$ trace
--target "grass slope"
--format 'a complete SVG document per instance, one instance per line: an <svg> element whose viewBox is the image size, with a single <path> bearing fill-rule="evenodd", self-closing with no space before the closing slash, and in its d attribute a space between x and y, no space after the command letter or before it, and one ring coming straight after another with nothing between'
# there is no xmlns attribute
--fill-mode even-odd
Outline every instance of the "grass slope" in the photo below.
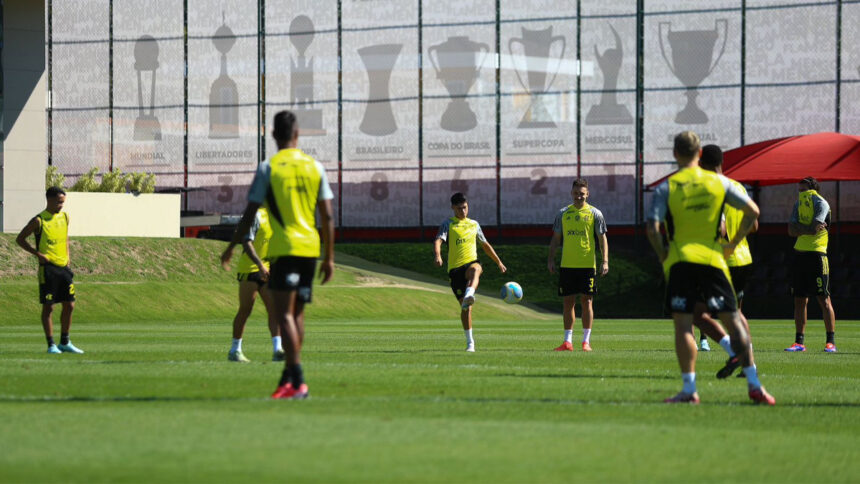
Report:
<svg viewBox="0 0 860 484"><path fill-rule="evenodd" d="M143 276L131 256L109 263L101 240L82 239L78 254L104 258L90 274L79 270L80 298L73 336L86 355L46 355L39 325L33 276L26 272L0 281L0 422L0 482L443 482L632 482L636 481L769 482L855 482L860 468L856 445L860 431L859 322L839 321L839 354L820 353L823 336L810 329L807 354L784 353L794 328L789 321L755 321L753 331L762 380L779 401L774 409L748 405L743 380L717 381L713 376L725 358L718 350L698 355L700 407L659 404L680 388L669 321L599 320L592 338L594 353L550 351L561 339L559 318L481 297L476 308L477 354L466 354L450 289L399 269L383 268L345 257L332 284L317 289L310 309L304 363L313 398L302 402L271 401L265 397L272 391L282 365L269 362L270 346L263 313L257 310L249 322L243 346L252 363L245 365L226 362L236 285L214 262L222 245L203 241L127 241L121 251L152 250L168 276ZM193 278L190 269L174 281L170 273L190 261L201 266Z"/></svg>

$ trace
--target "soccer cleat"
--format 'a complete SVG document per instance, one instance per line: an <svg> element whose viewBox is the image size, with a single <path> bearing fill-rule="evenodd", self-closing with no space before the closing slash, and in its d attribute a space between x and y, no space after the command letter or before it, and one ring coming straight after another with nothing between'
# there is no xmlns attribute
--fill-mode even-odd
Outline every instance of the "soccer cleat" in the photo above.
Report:
<svg viewBox="0 0 860 484"><path fill-rule="evenodd" d="M688 403L694 405L699 404L700 400L698 394L695 392L691 394L681 392L673 397L665 399L664 403L674 404L675 403Z"/></svg>
<svg viewBox="0 0 860 484"><path fill-rule="evenodd" d="M271 398L275 399L286 398L286 395L290 394L294 391L290 382L285 384L277 387L275 391L272 393Z"/></svg>
<svg viewBox="0 0 860 484"><path fill-rule="evenodd" d="M84 354L84 351L76 347L70 341L66 344L61 344L56 347L62 352L65 353Z"/></svg>
<svg viewBox="0 0 860 484"><path fill-rule="evenodd" d="M806 350L805 346L803 344L795 343L790 346L791 347L785 348L785 351L790 352L805 352Z"/></svg>
<svg viewBox="0 0 860 484"><path fill-rule="evenodd" d="M571 342L565 341L559 346L555 348L554 347L554 351L573 351L573 347Z"/></svg>
<svg viewBox="0 0 860 484"><path fill-rule="evenodd" d="M591 352L592 350L592 349L589 342L582 342L582 350L586 352Z"/></svg>
<svg viewBox="0 0 860 484"><path fill-rule="evenodd" d="M474 353L475 351L475 346L473 342L472 344L468 344L465 350L467 352Z"/></svg>
<svg viewBox="0 0 860 484"><path fill-rule="evenodd" d="M56 344L53 344L48 347L47 353L50 354L61 354L62 352L58 347Z"/></svg>
<svg viewBox="0 0 860 484"><path fill-rule="evenodd" d="M717 379L724 379L732 375L735 370L741 365L740 359L736 356L734 357L730 357L726 362L725 366L718 371L716 375Z"/></svg>
<svg viewBox="0 0 860 484"><path fill-rule="evenodd" d="M749 390L749 398L756 404L766 403L767 405L774 406L776 403L775 398L765 391L764 386L754 390Z"/></svg>
<svg viewBox="0 0 860 484"><path fill-rule="evenodd" d="M710 351L710 347L708 342L707 339L702 339L700 342L699 350L701 351L708 352Z"/></svg>
<svg viewBox="0 0 860 484"><path fill-rule="evenodd" d="M228 361L244 363L248 363L251 361L240 351L230 351L228 354Z"/></svg>
<svg viewBox="0 0 860 484"><path fill-rule="evenodd" d="M298 389L294 388L290 382L276 389L272 396L273 399L305 399L309 397L309 392L307 384L301 384Z"/></svg>
<svg viewBox="0 0 860 484"><path fill-rule="evenodd" d="M272 361L275 362L283 362L285 359L285 353L283 349L280 349L273 352Z"/></svg>
<svg viewBox="0 0 860 484"><path fill-rule="evenodd" d="M836 353L837 351L837 349L834 343L827 343L824 349L825 352L832 353Z"/></svg>

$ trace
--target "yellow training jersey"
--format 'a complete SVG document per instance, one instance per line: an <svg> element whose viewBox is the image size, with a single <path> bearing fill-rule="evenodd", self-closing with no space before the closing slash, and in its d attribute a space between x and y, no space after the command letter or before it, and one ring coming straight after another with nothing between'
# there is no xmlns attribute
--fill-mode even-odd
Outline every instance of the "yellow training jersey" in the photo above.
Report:
<svg viewBox="0 0 860 484"><path fill-rule="evenodd" d="M245 234L243 241L251 241L257 255L267 270L269 267L269 263L266 259L268 254L268 248L270 240L272 236L272 230L267 211L263 208L259 208L255 216L255 220L248 234ZM244 251L239 259L236 272L246 274L260 271L260 269L251 259Z"/></svg>
<svg viewBox="0 0 860 484"><path fill-rule="evenodd" d="M478 222L469 218L459 219L455 217L451 217L444 222L440 227L437 238L447 242L448 246L447 266L449 271L470 262L477 260L477 242L485 243L487 241Z"/></svg>
<svg viewBox="0 0 860 484"><path fill-rule="evenodd" d="M605 234L607 230L605 219L600 211L586 202L580 210L572 204L562 209L556 216L553 226L553 232L562 236L562 254L560 267L565 268L589 268L596 269L596 256L598 244L596 236Z"/></svg>
<svg viewBox="0 0 860 484"><path fill-rule="evenodd" d="M735 251L726 259L728 267L738 267L748 265L752 263L752 257L748 242L745 236L736 247ZM740 227L743 216L742 211L727 205L725 208L725 220L727 239L731 240L738 231ZM741 183L730 179L731 184L746 195L746 190Z"/></svg>
<svg viewBox="0 0 860 484"><path fill-rule="evenodd" d="M260 165L251 186L248 197L249 202L263 203L268 211L272 234L268 249L267 258L272 260L284 256L308 257L315 258L320 256L320 238L315 223L315 213L318 201L333 199L332 192L321 164L297 148L282 149L267 162Z"/></svg>
<svg viewBox="0 0 860 484"><path fill-rule="evenodd" d="M37 251L45 255L50 263L57 266L64 267L69 264L68 242L68 233L69 217L66 212L60 212L54 215L46 210L36 216L39 226L35 233Z"/></svg>
<svg viewBox="0 0 860 484"><path fill-rule="evenodd" d="M798 222L807 226L813 222L820 223L830 224L830 208L828 203L814 190L809 190L799 193L799 199L794 208L791 219L792 222ZM825 229L812 235L799 235L793 249L797 251L827 253L828 237L828 230Z"/></svg>

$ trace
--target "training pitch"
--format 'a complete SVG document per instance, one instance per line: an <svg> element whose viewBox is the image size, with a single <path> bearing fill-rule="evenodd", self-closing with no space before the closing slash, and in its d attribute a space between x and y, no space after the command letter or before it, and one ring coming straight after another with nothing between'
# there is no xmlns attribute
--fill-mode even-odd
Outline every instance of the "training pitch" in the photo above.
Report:
<svg viewBox="0 0 860 484"><path fill-rule="evenodd" d="M860 466L860 321L837 321L839 354L824 354L821 321L810 321L806 354L784 353L794 334L791 321L751 321L761 380L778 401L773 409L749 404L743 379L718 380L713 376L726 359L719 347L698 356L699 406L662 404L681 388L669 320L603 320L598 317L592 337L593 352L553 353L561 338L561 317L506 304L480 293L475 308L477 353L466 354L455 303L447 287L340 265L335 281L315 291L315 303L309 308L304 364L312 398L305 401L270 401L282 364L272 363L263 310L256 309L245 334L244 349L252 364L227 362L236 286L225 273L223 281L81 282L73 340L86 355L45 355L33 282L22 277L1 284L0 343L0 482L475 482L550 482L689 481L712 482L856 482Z"/></svg>

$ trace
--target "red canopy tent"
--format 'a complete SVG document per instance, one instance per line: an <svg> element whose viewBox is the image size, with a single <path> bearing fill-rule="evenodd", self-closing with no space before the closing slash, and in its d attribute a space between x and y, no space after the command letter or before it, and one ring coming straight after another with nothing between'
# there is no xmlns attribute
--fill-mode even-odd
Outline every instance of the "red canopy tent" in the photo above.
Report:
<svg viewBox="0 0 860 484"><path fill-rule="evenodd" d="M829 132L808 135L800 135L759 142L724 152L723 172L728 177L749 185L764 186L795 183L809 175L820 181L860 181L860 136ZM647 186L653 189L671 174Z"/></svg>

